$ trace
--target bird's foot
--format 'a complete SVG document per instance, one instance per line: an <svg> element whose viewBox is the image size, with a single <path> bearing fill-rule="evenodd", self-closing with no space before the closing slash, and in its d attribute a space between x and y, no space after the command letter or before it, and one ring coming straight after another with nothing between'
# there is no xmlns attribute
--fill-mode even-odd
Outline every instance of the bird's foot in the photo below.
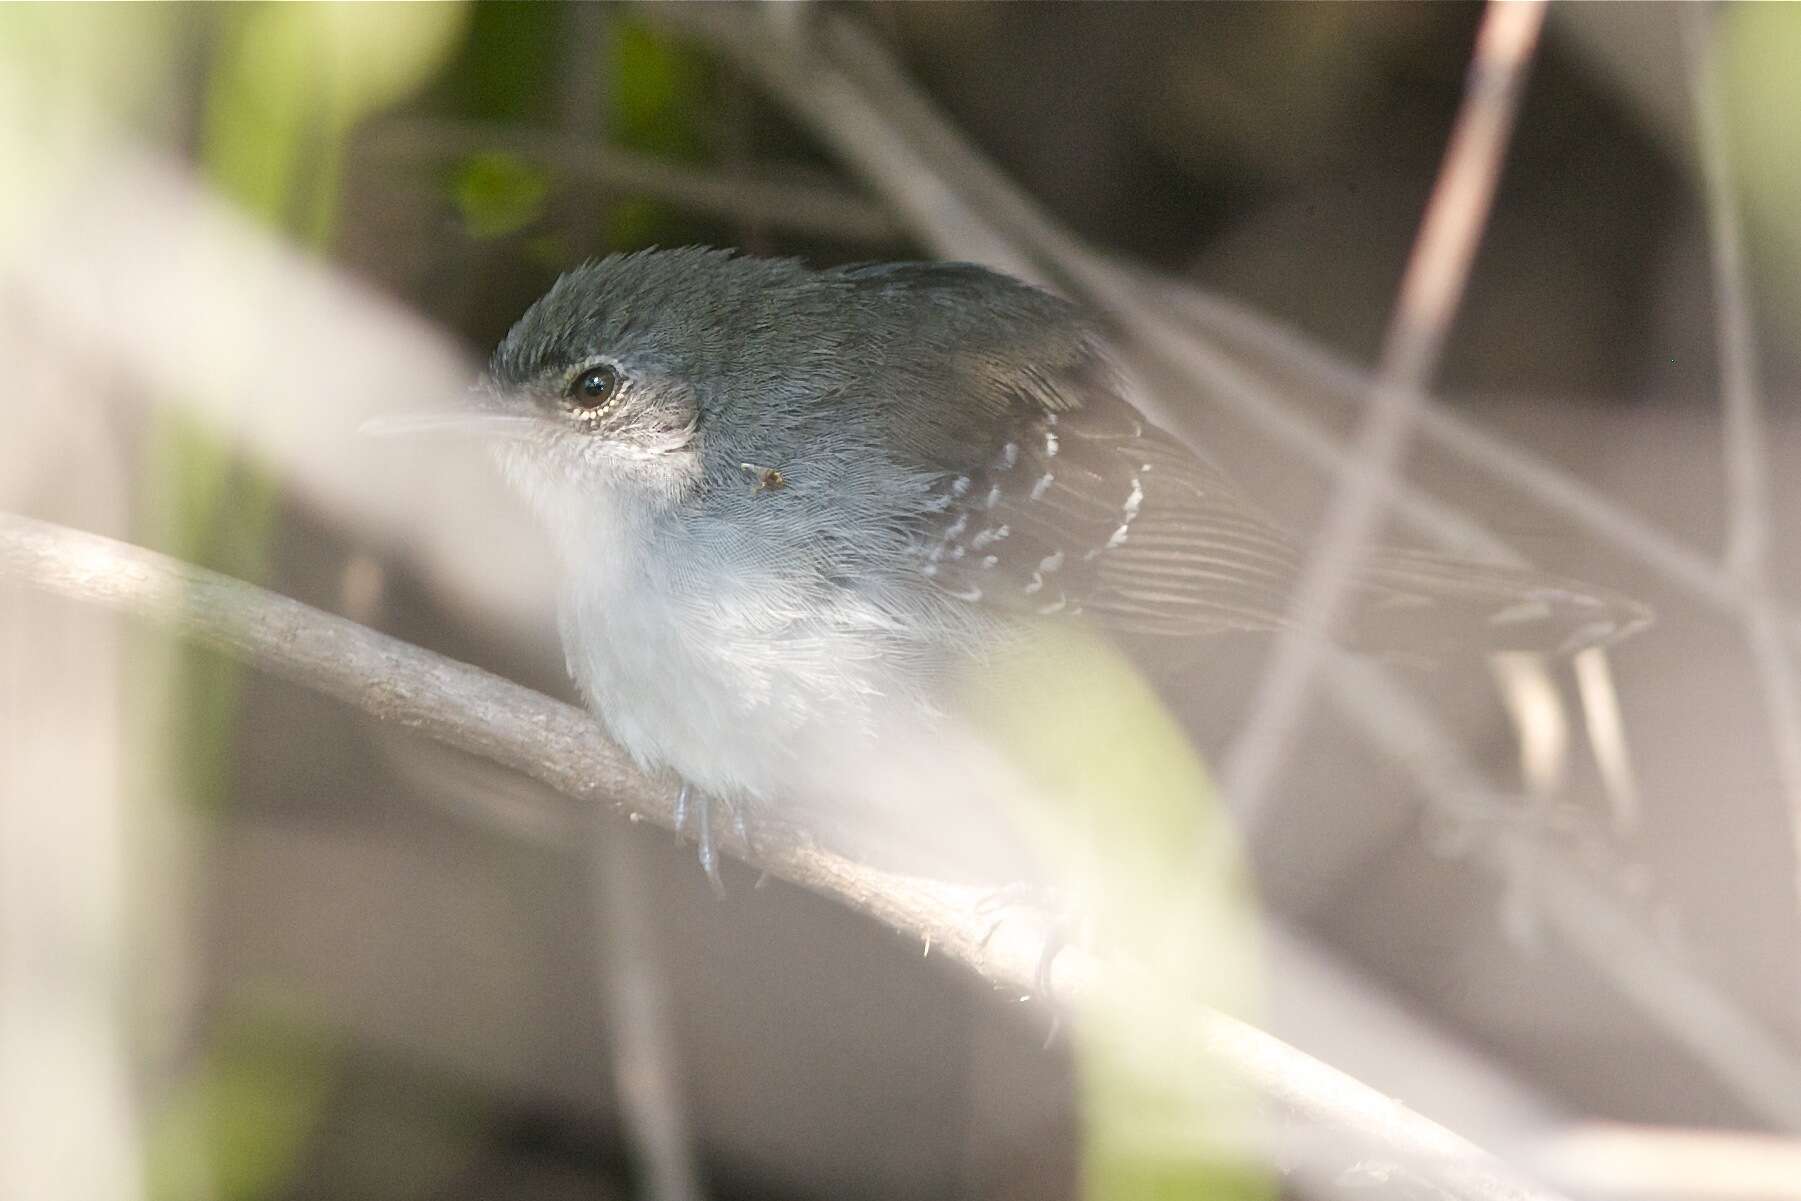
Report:
<svg viewBox="0 0 1801 1201"><path fill-rule="evenodd" d="M977 902L976 913L990 922L980 942L984 951L1013 913L1022 913L1034 926L1034 935L1042 938L1033 975L1033 997L1055 1004L1052 986L1053 969L1059 953L1073 941L1072 935L1077 923L1068 897L1055 889L1038 885L1017 883L1000 887Z"/></svg>
<svg viewBox="0 0 1801 1201"><path fill-rule="evenodd" d="M749 850L753 845L743 805L721 801L682 782L674 808L674 824L678 836L692 834L696 844L699 862L715 894L724 897L724 887L719 867L719 851L715 833L716 810L723 806L743 846Z"/></svg>

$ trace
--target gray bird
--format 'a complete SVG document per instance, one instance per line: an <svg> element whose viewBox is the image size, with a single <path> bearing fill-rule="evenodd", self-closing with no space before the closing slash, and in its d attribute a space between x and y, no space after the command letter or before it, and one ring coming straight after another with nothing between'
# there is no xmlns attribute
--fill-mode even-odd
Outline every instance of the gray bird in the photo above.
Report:
<svg viewBox="0 0 1801 1201"><path fill-rule="evenodd" d="M483 393L502 468L548 529L565 569L560 628L571 672L609 732L645 769L673 771L697 800L702 863L717 881L710 802L738 812L817 785L808 764L821 750L881 739L887 712L930 723L945 705L941 682L1038 622L1079 618L1124 635L1176 638L1283 628L1302 557L1296 543L1217 469L1147 421L1129 402L1096 319L1065 300L974 264L904 263L812 270L799 263L692 247L614 256L569 272L519 320L495 352ZM1360 647L1560 650L1613 640L1645 622L1638 604L1570 581L1401 550L1369 555L1353 585L1346 640Z"/></svg>

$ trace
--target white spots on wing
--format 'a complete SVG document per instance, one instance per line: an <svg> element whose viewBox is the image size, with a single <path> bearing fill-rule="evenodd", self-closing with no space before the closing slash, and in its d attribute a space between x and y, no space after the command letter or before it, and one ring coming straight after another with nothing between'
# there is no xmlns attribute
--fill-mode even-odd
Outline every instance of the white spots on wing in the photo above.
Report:
<svg viewBox="0 0 1801 1201"><path fill-rule="evenodd" d="M1048 429L1045 431L1044 450L1046 458L1054 458L1059 450L1059 439L1055 432Z"/></svg>
<svg viewBox="0 0 1801 1201"><path fill-rule="evenodd" d="M1039 607L1036 611L1041 615L1051 615L1062 611L1068 604L1067 598L1060 596L1056 601Z"/></svg>
<svg viewBox="0 0 1801 1201"><path fill-rule="evenodd" d="M948 594L958 599L969 601L978 601L982 599L983 593L979 587L972 587L965 590L947 590Z"/></svg>
<svg viewBox="0 0 1801 1201"><path fill-rule="evenodd" d="M943 535L929 552L928 559L933 564L942 559L948 551L952 559L962 558L963 548L959 546L953 547L952 543L961 535L968 525L968 514L960 514L956 520L946 529Z"/></svg>
<svg viewBox="0 0 1801 1201"><path fill-rule="evenodd" d="M998 556L992 555L983 556L981 563L981 567L985 569L990 569L996 566L998 562Z"/></svg>
<svg viewBox="0 0 1801 1201"><path fill-rule="evenodd" d="M1064 566L1065 554L1061 549L1042 558L1024 590L1025 595L1035 595L1045 587L1045 575L1056 573ZM1059 611L1067 602L1067 597L1058 600L1055 605L1039 610L1044 613Z"/></svg>
<svg viewBox="0 0 1801 1201"><path fill-rule="evenodd" d="M1012 469L1018 461L1019 448L1016 442L1008 442L1003 448L1000 458L1002 469Z"/></svg>
<svg viewBox="0 0 1801 1201"><path fill-rule="evenodd" d="M997 484L991 488L986 498L984 507L991 510L997 505L1002 493L1001 487Z"/></svg>
<svg viewBox="0 0 1801 1201"><path fill-rule="evenodd" d="M1131 523L1138 514L1144 498L1144 493L1139 475L1135 474L1132 480L1132 486L1124 507L1124 518L1109 538L1104 549L1113 549L1125 544Z"/></svg>
<svg viewBox="0 0 1801 1201"><path fill-rule="evenodd" d="M959 475L953 481L951 487L952 496L962 497L969 491L972 481L970 477L965 475Z"/></svg>
<svg viewBox="0 0 1801 1201"><path fill-rule="evenodd" d="M922 568L922 574L928 577L936 577L938 570L938 565L934 562L930 562Z"/></svg>
<svg viewBox="0 0 1801 1201"><path fill-rule="evenodd" d="M1035 501L1041 499L1052 483L1054 478L1053 473L1046 471L1033 486L1029 497Z"/></svg>
<svg viewBox="0 0 1801 1201"><path fill-rule="evenodd" d="M971 540L971 547L978 549L982 548L993 542L1006 538L1010 532L1010 526L1003 524L997 527L989 527L978 532Z"/></svg>

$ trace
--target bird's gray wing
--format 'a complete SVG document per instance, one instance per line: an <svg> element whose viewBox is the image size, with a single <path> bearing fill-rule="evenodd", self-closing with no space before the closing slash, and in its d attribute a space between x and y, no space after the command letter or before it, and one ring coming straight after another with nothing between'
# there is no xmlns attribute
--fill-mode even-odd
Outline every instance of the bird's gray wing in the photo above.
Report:
<svg viewBox="0 0 1801 1201"><path fill-rule="evenodd" d="M960 599L1025 615L1078 615L1127 633L1177 636L1284 627L1303 558L1298 544L1223 472L1150 422L1128 401L1104 340L1091 320L1073 305L981 268L956 263L852 269L862 283L916 302L909 343L930 346L929 370L903 398L892 436L933 479L930 513L914 540L918 570L937 587ZM1377 550L1368 555L1351 582L1346 642L1368 648L1438 654L1453 649L1560 651L1610 640L1643 625L1648 613L1625 597L1533 571L1483 565L1420 552Z"/></svg>
<svg viewBox="0 0 1801 1201"><path fill-rule="evenodd" d="M979 461L943 477L937 488L941 504L920 544L921 571L939 587L968 600L1033 615L1080 614L1112 628L1139 634L1188 635L1234 630L1272 630L1284 627L1303 559L1294 539L1249 500L1224 473L1154 426L1116 394L1102 391L1076 407L1053 412L1022 398L1017 419ZM1459 560L1423 552L1379 548L1365 557L1351 580L1344 640L1365 649L1442 654L1458 649L1563 652L1616 639L1645 624L1646 609L1624 597L1548 574Z"/></svg>

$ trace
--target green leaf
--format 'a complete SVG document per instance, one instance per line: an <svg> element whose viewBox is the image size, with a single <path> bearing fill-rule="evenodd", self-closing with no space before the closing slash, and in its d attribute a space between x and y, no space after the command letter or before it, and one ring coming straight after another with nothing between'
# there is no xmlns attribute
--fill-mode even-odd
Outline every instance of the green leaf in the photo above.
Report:
<svg viewBox="0 0 1801 1201"><path fill-rule="evenodd" d="M544 171L505 153L486 153L467 159L457 171L452 186L452 196L470 236L476 238L495 238L515 233L535 223L543 213L550 183Z"/></svg>
<svg viewBox="0 0 1801 1201"><path fill-rule="evenodd" d="M1269 1174L1255 1154L1261 1117L1258 1099L1208 1055L1191 1015L1203 1003L1244 1015L1257 997L1254 906L1237 839L1196 753L1148 683L1106 642L1077 632L1048 629L990 663L971 689L967 711L1030 784L1029 810L1015 816L1063 890L1077 898L1087 932L1101 953L1142 969L1148 984L1140 989L1102 989L1078 1011L1073 1033L1083 1118L1083 1195L1091 1201L1191 1198L1253 1199L1274 1196Z"/></svg>
<svg viewBox="0 0 1801 1201"><path fill-rule="evenodd" d="M306 1148L323 1115L343 1050L320 1027L256 1010L221 1023L198 1069L177 1085L168 1104L155 1116L148 1147L148 1192L153 1201L200 1196L222 1201L251 1201L281 1195L293 1181Z"/></svg>

